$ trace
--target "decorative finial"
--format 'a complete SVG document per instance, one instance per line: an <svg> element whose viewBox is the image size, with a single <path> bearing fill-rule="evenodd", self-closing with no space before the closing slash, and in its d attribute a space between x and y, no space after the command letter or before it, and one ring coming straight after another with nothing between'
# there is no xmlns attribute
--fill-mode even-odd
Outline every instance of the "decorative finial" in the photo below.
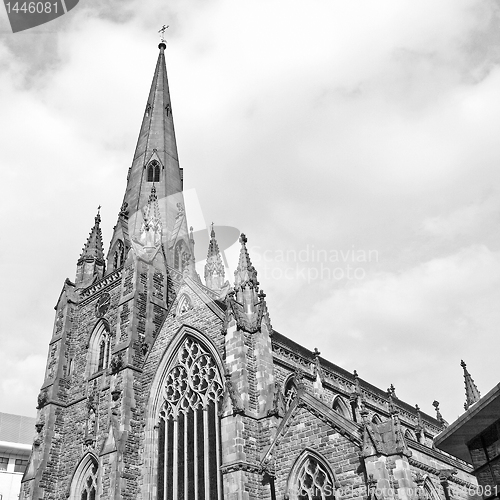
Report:
<svg viewBox="0 0 500 500"><path fill-rule="evenodd" d="M247 238L245 234L243 233L241 233L240 237L240 241L242 244L246 244L247 240Z"/></svg>
<svg viewBox="0 0 500 500"><path fill-rule="evenodd" d="M315 347L313 353L314 353L314 357L317 358L321 355L321 354L317 347Z"/></svg>
<svg viewBox="0 0 500 500"><path fill-rule="evenodd" d="M211 238L214 238L215 237L214 224L212 221L211 226Z"/></svg>
<svg viewBox="0 0 500 500"><path fill-rule="evenodd" d="M434 400L434 402L432 404L434 407L436 411L436 418L440 423L442 427L442 428L446 428L448 424L447 423L444 419L440 411L439 407L440 403L436 400Z"/></svg>
<svg viewBox="0 0 500 500"><path fill-rule="evenodd" d="M95 218L95 223L98 224L101 222L100 212L101 206L102 205L99 205L97 210L97 214Z"/></svg>
<svg viewBox="0 0 500 500"><path fill-rule="evenodd" d="M160 40L159 48L162 48L163 45L164 50L166 47L165 32L169 27L169 25L163 25L161 29L157 32L160 34Z"/></svg>
<svg viewBox="0 0 500 500"><path fill-rule="evenodd" d="M391 383L389 390L391 391L393 397L396 398L397 398L395 391L395 388L393 384Z"/></svg>
<svg viewBox="0 0 500 500"><path fill-rule="evenodd" d="M464 409L467 410L472 405L480 400L480 393L471 376L466 367L466 363L461 359L461 366L464 371L464 379L465 387L466 401L464 405Z"/></svg>

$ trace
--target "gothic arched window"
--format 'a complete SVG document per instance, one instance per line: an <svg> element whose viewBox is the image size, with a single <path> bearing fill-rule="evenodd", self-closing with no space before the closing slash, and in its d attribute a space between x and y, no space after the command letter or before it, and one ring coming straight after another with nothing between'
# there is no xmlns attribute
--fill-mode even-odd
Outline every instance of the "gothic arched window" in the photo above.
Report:
<svg viewBox="0 0 500 500"><path fill-rule="evenodd" d="M149 164L147 168L147 182L159 182L160 180L160 166L157 161L153 160Z"/></svg>
<svg viewBox="0 0 500 500"><path fill-rule="evenodd" d="M346 418L350 418L351 416L348 408L346 404L343 399L339 396L336 396L332 404L332 409Z"/></svg>
<svg viewBox="0 0 500 500"><path fill-rule="evenodd" d="M109 352L110 348L109 335L105 331L100 338L99 347L99 353L97 370L100 371L107 367L109 363Z"/></svg>
<svg viewBox="0 0 500 500"><path fill-rule="evenodd" d="M111 340L108 325L103 321L99 321L95 327L91 335L89 345L89 366L88 375L92 375L96 372L106 369L109 365L110 359L110 348Z"/></svg>
<svg viewBox="0 0 500 500"><path fill-rule="evenodd" d="M290 377L286 383L284 390L285 407L288 409L290 405L297 395L297 388L293 377Z"/></svg>
<svg viewBox="0 0 500 500"><path fill-rule="evenodd" d="M182 344L166 377L163 392L163 401L158 428L158 443L157 500L176 500L182 498L199 498L222 499L222 486L219 468L221 462L220 439L220 426L218 414L219 405L223 392L222 379L213 357L193 338L187 337Z"/></svg>
<svg viewBox="0 0 500 500"><path fill-rule="evenodd" d="M290 500L329 500L335 498L333 476L325 461L322 460L311 453L305 452L297 461L292 469L289 480L288 487L288 492Z"/></svg>
<svg viewBox="0 0 500 500"><path fill-rule="evenodd" d="M70 500L95 500L97 496L97 491L98 487L97 483L98 467L96 459L91 455L89 455L81 461L74 474L73 477L70 490Z"/></svg>

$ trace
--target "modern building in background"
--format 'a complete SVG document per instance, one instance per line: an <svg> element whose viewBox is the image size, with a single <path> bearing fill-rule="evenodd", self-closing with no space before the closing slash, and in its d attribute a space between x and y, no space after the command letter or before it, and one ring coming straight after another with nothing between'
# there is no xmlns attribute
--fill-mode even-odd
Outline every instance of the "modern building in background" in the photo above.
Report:
<svg viewBox="0 0 500 500"><path fill-rule="evenodd" d="M469 373L464 362L462 361L464 371L466 394L465 413L454 422L435 438L436 447L465 461L472 463L478 482L477 492L484 498L500 497L500 383L496 386L482 398Z"/></svg>
<svg viewBox="0 0 500 500"><path fill-rule="evenodd" d="M20 494L21 480L26 468L33 443L33 439L35 432L35 418L16 415L5 413L0 413L0 500L17 500Z"/></svg>
<svg viewBox="0 0 500 500"><path fill-rule="evenodd" d="M399 399L393 386L383 391L354 373L350 373L276 331L247 248L247 238L241 234L239 262L229 283L213 227L202 281L195 269L193 233L188 228L183 196L183 172L179 165L164 53L166 46L162 41L131 167L123 170L127 185L107 255L103 248L99 212L77 263L76 277L65 281L58 299L44 380L38 398L37 433L23 482L22 499L211 500L396 498L402 500L466 500L477 482L468 463L434 448L434 438L446 425L435 402L436 418ZM238 210L256 210L236 175L235 198L230 204L237 225ZM314 344L314 332L304 332L307 342Z"/></svg>

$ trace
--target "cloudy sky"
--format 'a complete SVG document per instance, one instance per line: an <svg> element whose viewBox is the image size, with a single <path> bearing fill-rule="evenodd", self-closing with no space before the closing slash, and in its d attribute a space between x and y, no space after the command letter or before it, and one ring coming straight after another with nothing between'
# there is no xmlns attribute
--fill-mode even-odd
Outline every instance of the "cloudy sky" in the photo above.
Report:
<svg viewBox="0 0 500 500"><path fill-rule="evenodd" d="M472 0L393 0L221 1L83 0L69 14L42 27L12 35L5 12L0 15L0 205L2 213L0 351L0 411L34 416L54 317L54 307L65 278L74 279L76 261L90 229L98 204L102 205L104 241L108 244L121 202L158 52L158 28L169 23L167 61L180 159L189 195L188 218L198 231L208 223L235 227L247 234L249 249L267 297L274 328L311 349L318 346L322 355L385 390L392 382L399 397L433 415L432 400L439 399L444 417L451 422L463 411L464 393L460 361L463 357L483 395L498 382L498 332L500 321L500 3ZM231 280L238 249L237 244L226 251Z"/></svg>

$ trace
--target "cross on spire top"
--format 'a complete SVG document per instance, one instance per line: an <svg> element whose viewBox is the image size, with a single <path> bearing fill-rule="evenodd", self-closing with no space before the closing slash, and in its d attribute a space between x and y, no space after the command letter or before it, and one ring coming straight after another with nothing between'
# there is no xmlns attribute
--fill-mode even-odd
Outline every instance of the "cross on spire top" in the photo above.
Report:
<svg viewBox="0 0 500 500"><path fill-rule="evenodd" d="M160 35L161 43L166 43L165 36L165 32L169 27L169 25L165 25L165 23L160 30L158 32Z"/></svg>

